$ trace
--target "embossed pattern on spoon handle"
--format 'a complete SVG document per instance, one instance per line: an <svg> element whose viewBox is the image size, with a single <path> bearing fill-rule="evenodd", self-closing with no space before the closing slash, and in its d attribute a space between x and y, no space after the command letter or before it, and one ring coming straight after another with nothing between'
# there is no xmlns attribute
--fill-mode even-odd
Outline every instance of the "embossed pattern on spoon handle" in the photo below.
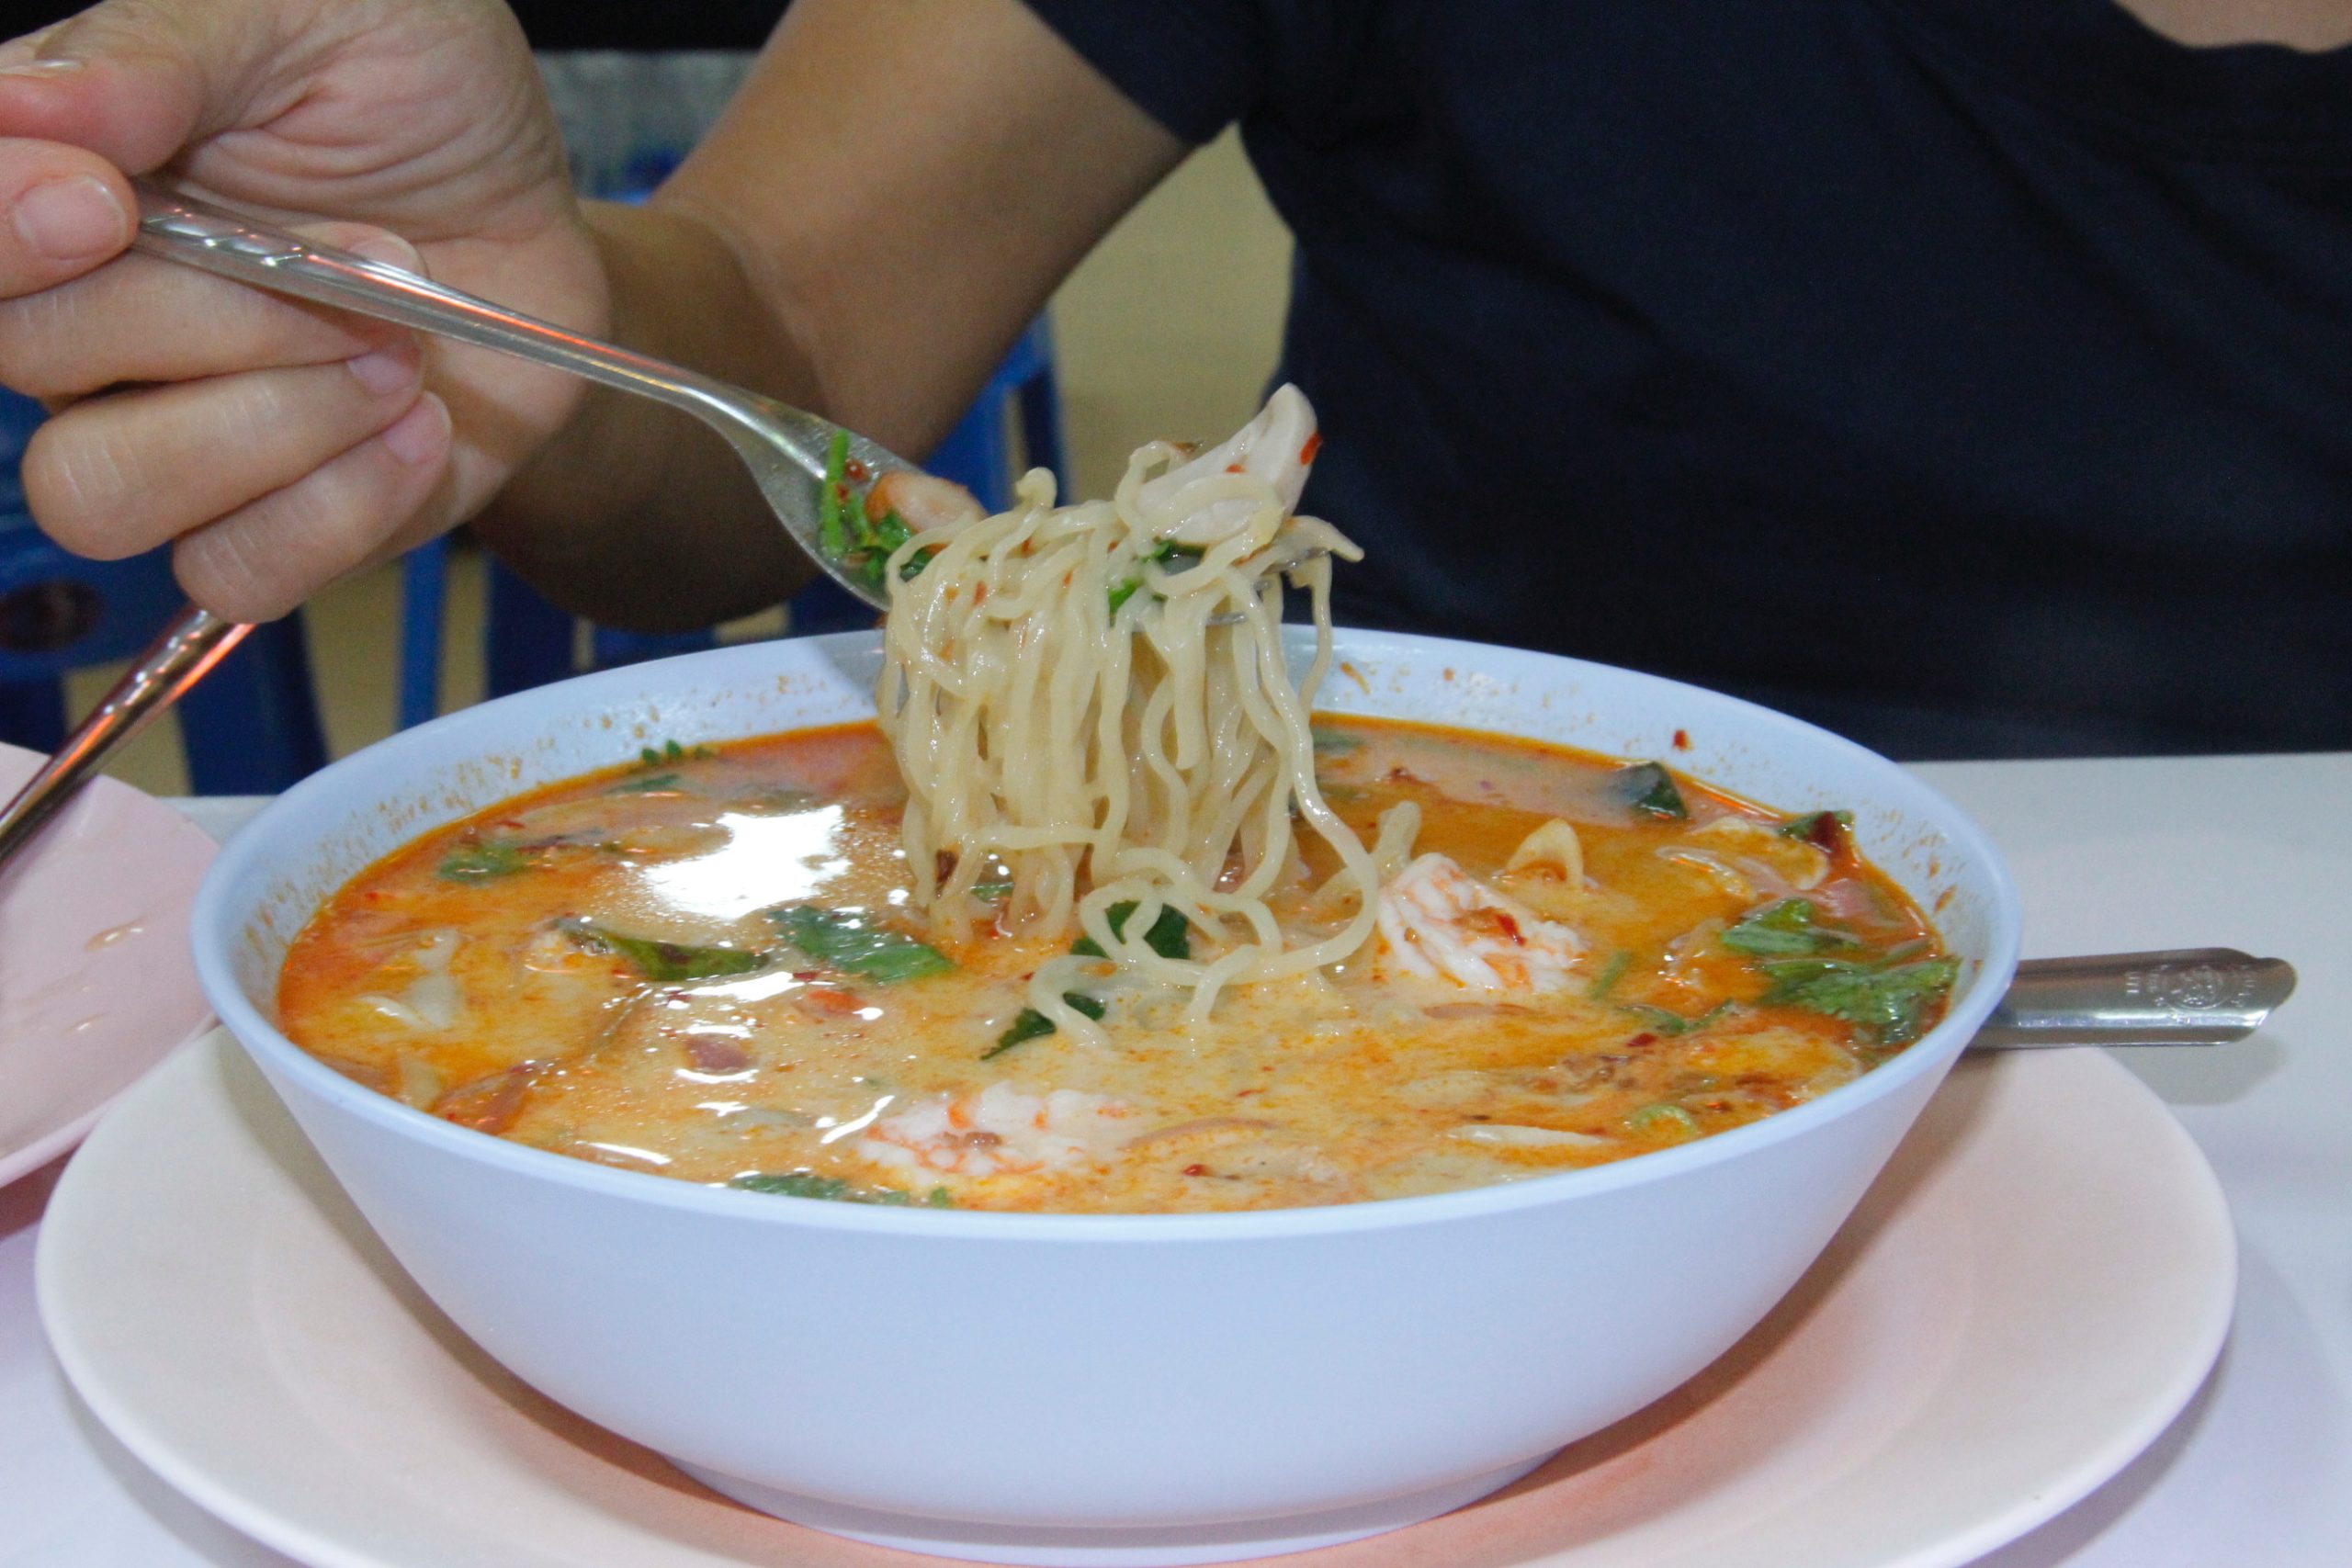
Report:
<svg viewBox="0 0 2352 1568"><path fill-rule="evenodd" d="M2023 961L2007 993L1972 1042L1972 1050L2081 1045L2209 1045L2231 1043L2255 1032L2292 992L2296 978L2292 966L2278 958L2256 958L2235 949L2208 948Z"/></svg>

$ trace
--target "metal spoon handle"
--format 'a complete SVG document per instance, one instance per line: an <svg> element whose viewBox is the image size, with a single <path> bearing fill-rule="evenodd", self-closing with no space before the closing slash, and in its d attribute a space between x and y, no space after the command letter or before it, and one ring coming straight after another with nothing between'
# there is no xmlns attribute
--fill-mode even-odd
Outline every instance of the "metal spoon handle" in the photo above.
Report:
<svg viewBox="0 0 2352 1568"><path fill-rule="evenodd" d="M141 217L132 248L228 278L561 368L619 389L648 395L701 415L736 416L737 389L695 372L577 333L390 265L297 236L242 214L134 179Z"/></svg>
<svg viewBox="0 0 2352 1568"><path fill-rule="evenodd" d="M1973 1050L2077 1045L2209 1045L2231 1043L2255 1032L2292 992L2296 978L2293 968L2281 959L2255 957L2234 949L2211 948L2024 961L2007 993L1971 1043Z"/></svg>
<svg viewBox="0 0 2352 1568"><path fill-rule="evenodd" d="M0 813L0 864L5 864L78 790L118 750L224 658L252 628L191 606L164 629L86 719Z"/></svg>

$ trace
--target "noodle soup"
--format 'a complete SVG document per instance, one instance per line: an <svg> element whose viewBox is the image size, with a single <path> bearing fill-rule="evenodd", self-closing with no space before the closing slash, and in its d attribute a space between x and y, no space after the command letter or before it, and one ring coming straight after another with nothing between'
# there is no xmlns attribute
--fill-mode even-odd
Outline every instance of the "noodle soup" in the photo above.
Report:
<svg viewBox="0 0 2352 1568"><path fill-rule="evenodd" d="M1787 819L1648 763L1626 764L1538 744L1391 721L1317 720L1315 792L1368 851L1379 895L1368 911L1333 894L1340 853L1327 839L1300 836L1261 895L1286 946L1312 953L1366 914L1370 931L1336 960L1224 986L1214 1002L1016 908L1001 865L909 864L900 773L874 727L861 724L707 748L650 748L638 765L545 788L432 834L370 867L325 904L288 951L277 994L283 1032L347 1076L458 1123L582 1159L786 1196L983 1210L1203 1211L1330 1204L1461 1189L1617 1160L1729 1129L1827 1092L1897 1052L1939 1018L1953 971L1916 908L1856 854L1837 813ZM1176 964L1214 966L1237 939L1142 900L1109 906L1107 936ZM954 886L954 908L917 910L916 886ZM1051 1011L1035 1005L1041 971L1058 990Z"/></svg>

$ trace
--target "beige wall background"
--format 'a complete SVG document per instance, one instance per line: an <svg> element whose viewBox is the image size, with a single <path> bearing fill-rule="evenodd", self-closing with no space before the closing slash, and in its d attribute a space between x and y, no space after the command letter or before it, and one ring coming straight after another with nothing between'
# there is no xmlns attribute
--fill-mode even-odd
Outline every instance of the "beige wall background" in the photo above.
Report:
<svg viewBox="0 0 2352 1568"><path fill-rule="evenodd" d="M1193 440L1221 436L1253 413L1277 359L1291 243L1230 132L1187 161L1114 230L1057 294L1050 305L1069 458L1069 494L1107 494L1134 447L1156 436ZM316 600L306 613L314 675L332 752L340 757L391 732L401 607L399 570L392 566L344 582ZM443 711L478 700L481 690L480 562L462 555L453 562L443 670ZM176 724L168 719L128 749L108 771L152 794L182 794L187 789ZM87 711L120 671L118 666L81 671L67 683L74 713ZM730 635L771 635L781 628L780 614L730 627Z"/></svg>

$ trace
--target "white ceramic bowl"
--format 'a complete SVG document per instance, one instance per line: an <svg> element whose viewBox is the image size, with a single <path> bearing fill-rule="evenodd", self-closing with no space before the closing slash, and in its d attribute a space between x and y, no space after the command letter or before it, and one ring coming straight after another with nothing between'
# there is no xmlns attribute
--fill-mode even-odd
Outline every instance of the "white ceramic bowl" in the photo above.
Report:
<svg viewBox="0 0 2352 1568"><path fill-rule="evenodd" d="M222 852L197 905L197 962L207 993L382 1239L434 1302L490 1354L553 1398L761 1508L823 1529L941 1555L1016 1562L1136 1564L1217 1561L1318 1545L1412 1522L1479 1495L1684 1382L1755 1325L1826 1244L2010 978L2019 933L2015 894L1990 844L1953 807L1883 759L1789 717L1674 682L1553 657L1435 639L1344 632L1321 706L1513 733L1673 765L1785 810L1849 807L1864 851L1931 912L1964 969L1945 1023L1888 1064L1819 1100L1719 1136L1591 1170L1449 1194L1347 1206L1216 1215L1034 1215L856 1207L704 1188L577 1161L469 1132L362 1089L301 1053L271 1024L282 951L326 895L400 842L524 789L625 760L663 738L692 744L868 715L878 642L871 634L741 647L598 674L478 706L391 739L288 791Z"/></svg>

